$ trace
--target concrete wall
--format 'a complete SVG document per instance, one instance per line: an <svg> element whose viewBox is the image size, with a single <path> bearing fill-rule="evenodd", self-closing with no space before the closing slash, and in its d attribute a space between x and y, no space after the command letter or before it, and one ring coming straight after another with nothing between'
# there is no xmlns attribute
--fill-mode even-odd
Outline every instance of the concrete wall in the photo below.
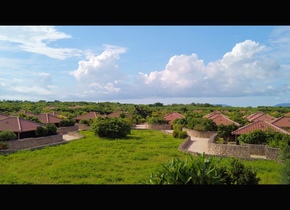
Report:
<svg viewBox="0 0 290 210"><path fill-rule="evenodd" d="M146 129L159 130L171 130L171 125L169 124L150 124L146 123L144 124Z"/></svg>
<svg viewBox="0 0 290 210"><path fill-rule="evenodd" d="M266 146L268 145L245 144L241 145L231 144L219 144L215 143L215 139L218 133L214 132L204 132L196 131L189 129L183 128L189 135L197 137L208 138L204 136L212 135L209 138L208 145L208 149L207 154L219 156L226 156L242 158L252 158L252 156L263 156L268 160L279 160L279 148L273 148ZM185 150L191 141L190 139L186 139L184 143L182 144L180 148L181 150Z"/></svg>
<svg viewBox="0 0 290 210"><path fill-rule="evenodd" d="M8 149L2 150L0 150L0 154L13 152L15 151L25 149L30 149L42 147L50 145L53 145L62 143L66 143L66 142L61 135L57 134L59 135L54 135L42 137L34 138L28 138L16 140L7 141L8 147Z"/></svg>

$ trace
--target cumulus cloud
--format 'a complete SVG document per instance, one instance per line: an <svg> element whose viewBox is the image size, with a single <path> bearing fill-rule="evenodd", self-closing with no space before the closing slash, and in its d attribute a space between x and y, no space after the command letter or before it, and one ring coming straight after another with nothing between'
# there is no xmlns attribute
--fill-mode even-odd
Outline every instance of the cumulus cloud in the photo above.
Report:
<svg viewBox="0 0 290 210"><path fill-rule="evenodd" d="M265 83L265 80L271 81L271 78L279 72L280 67L278 63L271 59L263 56L262 54L267 48L251 40L246 40L246 41L236 44L231 51L225 54L222 59L212 62L207 65L200 59L195 54L174 56L170 59L164 70L151 72L150 74L145 74L140 72L135 83L142 87L144 95L150 96L185 97L198 97L202 96L206 97L211 96L240 96L250 94L264 93L268 86L259 86L259 83Z"/></svg>
<svg viewBox="0 0 290 210"><path fill-rule="evenodd" d="M85 60L79 61L79 66L77 70L70 72L71 75L75 77L81 90L85 90L83 92L84 95L95 94L112 94L119 93L122 89L119 87L117 87L121 81L125 79L126 75L119 71L119 67L116 63L117 60L119 60L121 54L126 52L126 48L118 47L117 46L105 45L105 50L101 54L96 56L92 55L87 61Z"/></svg>
<svg viewBox="0 0 290 210"><path fill-rule="evenodd" d="M68 48L53 48L48 46L51 42L63 39L71 38L71 36L67 34L57 31L55 27L51 26L0 26L0 50L20 50L33 53L45 55L49 57L62 60L67 58L81 55L81 51L76 49Z"/></svg>

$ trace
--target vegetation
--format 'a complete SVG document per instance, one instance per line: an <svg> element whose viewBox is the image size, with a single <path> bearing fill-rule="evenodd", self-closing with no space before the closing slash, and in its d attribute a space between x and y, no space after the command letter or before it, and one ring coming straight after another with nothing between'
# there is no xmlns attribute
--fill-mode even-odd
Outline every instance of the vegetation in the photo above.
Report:
<svg viewBox="0 0 290 210"><path fill-rule="evenodd" d="M261 179L257 177L257 173L249 167L247 167L236 158L229 158L230 164L227 168L219 163L221 159L217 160L212 157L206 157L205 153L201 154L197 154L198 158L195 158L191 155L183 161L178 158L174 158L167 164L162 164L163 168L152 174L148 182L150 184L166 184L199 185L257 185Z"/></svg>
<svg viewBox="0 0 290 210"><path fill-rule="evenodd" d="M127 137L128 133L129 135L131 131L131 125L125 121L125 119L121 117L111 118L107 117L103 118L104 117L97 117L90 126L92 130L97 136L102 137L114 139L115 138L123 138Z"/></svg>
<svg viewBox="0 0 290 210"><path fill-rule="evenodd" d="M160 131L150 130L132 130L130 134L125 138L112 141L102 138L96 136L93 131L88 130L80 132L85 138L71 141L66 144L45 147L41 149L31 151L27 150L20 151L7 155L0 155L0 184L142 184L149 179L150 175L162 168L162 164L166 163L173 158L186 159L189 155L177 149L184 140L173 137ZM281 163L268 160L239 160L247 167L255 168L257 172L257 177L261 178L260 184L280 184L280 171L282 167ZM219 162L227 167L229 158L224 158ZM213 161L216 161L216 157L213 157ZM193 160L198 157L192 156Z"/></svg>

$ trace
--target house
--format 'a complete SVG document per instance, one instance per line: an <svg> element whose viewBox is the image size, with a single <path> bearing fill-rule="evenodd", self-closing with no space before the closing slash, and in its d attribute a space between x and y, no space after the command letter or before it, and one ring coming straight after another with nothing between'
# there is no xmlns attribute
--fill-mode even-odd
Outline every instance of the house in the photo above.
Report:
<svg viewBox="0 0 290 210"><path fill-rule="evenodd" d="M289 129L290 127L290 116L282 116L280 117L275 119L269 122L277 126L285 129Z"/></svg>
<svg viewBox="0 0 290 210"><path fill-rule="evenodd" d="M92 120L100 116L102 117L105 115L102 115L96 112L89 112L82 115L80 115L78 116L73 118L76 122L77 123L78 123L82 120Z"/></svg>
<svg viewBox="0 0 290 210"><path fill-rule="evenodd" d="M275 119L276 119L276 118L270 115L264 113L264 112L258 111L260 112L256 112L256 113L245 116L243 117L247 119L248 119L249 122L255 122L263 120L261 121L267 121L269 122Z"/></svg>
<svg viewBox="0 0 290 210"><path fill-rule="evenodd" d="M62 119L59 118L50 114L46 113L47 114L39 114L35 116L44 124L55 124L58 128L59 126L59 124Z"/></svg>
<svg viewBox="0 0 290 210"><path fill-rule="evenodd" d="M176 119L185 118L185 116L177 112L173 112L169 113L163 116L163 117L166 121L167 124L172 124L172 122Z"/></svg>
<svg viewBox="0 0 290 210"><path fill-rule="evenodd" d="M42 127L46 125L39 123L21 118L17 116L9 116L5 118L2 118L0 121L0 132L7 130L9 130L16 134L17 135L17 139L27 138L31 137L35 137L35 130L40 126Z"/></svg>
<svg viewBox="0 0 290 210"><path fill-rule="evenodd" d="M0 120L4 119L8 117L10 116L5 114L4 114L0 113Z"/></svg>
<svg viewBox="0 0 290 210"><path fill-rule="evenodd" d="M204 118L212 119L218 127L220 125L225 125L225 126L233 124L237 125L235 126L240 126L240 124L232 120L227 116L218 111L215 111L209 114L204 116Z"/></svg>
<svg viewBox="0 0 290 210"><path fill-rule="evenodd" d="M284 133L285 134L289 134L290 136L290 131L288 131L269 122L264 120L259 120L261 121L258 121L251 123L239 128L231 133L233 134L231 135L235 135L236 140L238 138L236 137L242 134L247 134L256 130L260 130L264 131L268 130L272 130L276 132Z"/></svg>
<svg viewBox="0 0 290 210"><path fill-rule="evenodd" d="M125 116L129 116L131 115L127 113L119 110L120 111L116 111L106 115L104 116L108 117L112 117L110 118L119 117L121 113L122 115L124 112Z"/></svg>

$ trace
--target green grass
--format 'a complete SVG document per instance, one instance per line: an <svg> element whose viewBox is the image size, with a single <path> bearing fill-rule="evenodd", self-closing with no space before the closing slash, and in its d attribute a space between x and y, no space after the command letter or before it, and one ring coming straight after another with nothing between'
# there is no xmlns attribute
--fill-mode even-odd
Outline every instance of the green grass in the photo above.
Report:
<svg viewBox="0 0 290 210"><path fill-rule="evenodd" d="M97 137L89 130L80 132L87 137L81 139L70 141L67 143L54 146L50 146L35 150L26 150L20 151L7 155L0 155L0 184L142 184L149 179L151 173L161 168L161 163L167 163L173 158L186 159L188 154L178 150L179 146L184 140L174 138L170 135L164 133L160 131L150 130L132 130L130 135L126 138L113 140L109 139L102 139ZM244 164L254 168L257 172L257 176L261 178L260 184L279 184L279 171L282 165L274 161L258 160L242 161ZM226 162L227 158L223 158L222 162Z"/></svg>

